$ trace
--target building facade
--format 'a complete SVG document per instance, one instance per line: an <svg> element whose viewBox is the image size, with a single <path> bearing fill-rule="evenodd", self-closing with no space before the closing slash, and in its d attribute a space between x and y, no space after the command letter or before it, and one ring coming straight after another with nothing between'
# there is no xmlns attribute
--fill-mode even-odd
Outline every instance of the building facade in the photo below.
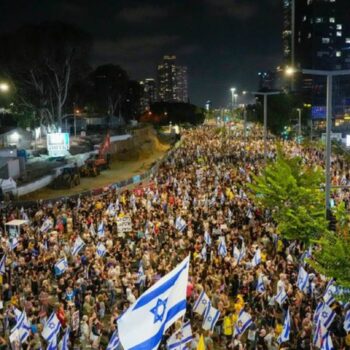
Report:
<svg viewBox="0 0 350 350"><path fill-rule="evenodd" d="M140 82L140 84L142 91L142 95L140 100L141 108L142 112L149 110L151 104L155 102L157 99L157 90L156 83L155 79L151 78L148 78Z"/></svg>
<svg viewBox="0 0 350 350"><path fill-rule="evenodd" d="M289 1L289 8L291 1L295 1L295 63L299 68L306 69L329 70L339 70L350 69L350 5L349 0L284 0L285 7ZM300 76L299 87L303 94L305 103L312 104L312 113L313 119L324 119L326 115L326 77L304 75ZM350 113L350 76L344 76L333 78L333 116L340 120Z"/></svg>
<svg viewBox="0 0 350 350"><path fill-rule="evenodd" d="M188 88L187 67L183 66L176 65L176 56L169 56L167 55L163 57L163 62L158 65L157 73L158 75L158 100L162 101L171 102L188 102Z"/></svg>

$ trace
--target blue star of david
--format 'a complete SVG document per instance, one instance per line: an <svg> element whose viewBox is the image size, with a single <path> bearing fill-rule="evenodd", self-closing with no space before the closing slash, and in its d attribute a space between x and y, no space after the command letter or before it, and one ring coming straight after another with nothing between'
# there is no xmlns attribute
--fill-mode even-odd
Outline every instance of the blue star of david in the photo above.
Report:
<svg viewBox="0 0 350 350"><path fill-rule="evenodd" d="M161 322L163 319L165 313L166 307L167 299L163 300L159 299L158 298L157 303L150 311L154 314L154 323L158 322L159 321Z"/></svg>
<svg viewBox="0 0 350 350"><path fill-rule="evenodd" d="M210 315L208 318L208 322L211 322L212 321L212 317Z"/></svg>
<svg viewBox="0 0 350 350"><path fill-rule="evenodd" d="M206 300L202 300L202 304L206 305L205 304L208 302Z"/></svg>
<svg viewBox="0 0 350 350"><path fill-rule="evenodd" d="M326 318L328 315L328 313L327 312L323 312L322 315L322 317Z"/></svg>
<svg viewBox="0 0 350 350"><path fill-rule="evenodd" d="M50 324L48 325L50 329L54 329L55 328L55 324L51 322L52 323L48 323Z"/></svg>

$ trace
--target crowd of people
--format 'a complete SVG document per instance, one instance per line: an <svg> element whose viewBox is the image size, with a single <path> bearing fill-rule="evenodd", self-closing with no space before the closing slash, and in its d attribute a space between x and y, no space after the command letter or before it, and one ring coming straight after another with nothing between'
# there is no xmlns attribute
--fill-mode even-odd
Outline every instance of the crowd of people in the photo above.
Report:
<svg viewBox="0 0 350 350"><path fill-rule="evenodd" d="M215 127L203 126L183 133L180 145L150 181L135 188L125 190L109 189L100 195L41 205L37 207L8 209L2 213L1 256L6 255L5 273L1 276L0 349L44 349L48 345L42 336L42 329L53 311L61 323L60 341L66 328L70 327L69 349L104 349L116 327L118 317L137 299L140 294L173 268L189 254L191 255L190 276L187 293L188 306L186 316L191 322L194 340L186 345L190 349L196 349L200 334L204 334L207 350L221 349L254 350L294 349L301 350L315 349L313 342L315 330L314 314L318 304L322 299L329 281L306 264L305 269L310 273L311 293L301 291L297 285L298 273L305 247L299 242L286 241L277 236L269 212L257 207L247 193L246 184L251 181L252 174L259 174L263 166L263 145L260 127L252 127L248 141L244 140L241 130L223 132ZM335 300L331 305L336 315L329 328L335 349L350 349L350 339L343 326L347 306ZM213 306L221 312L213 332L202 330L202 318L191 310L195 301L204 289ZM10 334L17 321L16 310L24 310L31 325L30 334L23 343L10 342ZM290 154L301 154L305 161L323 165L322 152L313 147L303 148L292 142L286 142L284 149ZM340 159L334 158L333 181L338 184L349 184L349 167ZM25 218L30 221L21 230L18 241L5 232L4 223L15 218ZM232 336L239 312L243 309L250 314L253 322L244 334ZM279 345L277 339L282 330L287 309L291 316L290 340ZM121 218L130 218L132 227L131 232L119 232L116 220ZM288 296L283 304L276 303L275 296L283 288ZM227 252L224 256L218 253L219 238L224 236ZM349 192L338 190L335 200L344 200L348 206ZM234 246L240 250L244 245L246 254L238 261L233 252ZM261 263L252 266L251 261L257 249L261 250ZM269 140L269 157L274 158L276 150L275 140ZM62 272L56 265L63 258L69 265ZM164 337L160 348L165 348L167 338L174 330L173 326ZM78 239L85 243L80 249L72 253ZM260 276L264 285L263 292L257 290L257 283ZM140 264L143 268L144 276L141 282L139 272ZM184 224L180 230L176 223L179 217Z"/></svg>

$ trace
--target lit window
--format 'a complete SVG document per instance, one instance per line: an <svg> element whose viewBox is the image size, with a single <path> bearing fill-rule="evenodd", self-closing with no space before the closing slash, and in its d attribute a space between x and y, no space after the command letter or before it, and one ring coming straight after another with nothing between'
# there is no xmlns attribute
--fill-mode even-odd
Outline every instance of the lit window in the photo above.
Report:
<svg viewBox="0 0 350 350"><path fill-rule="evenodd" d="M329 44L330 42L330 38L322 38L322 43L325 44Z"/></svg>
<svg viewBox="0 0 350 350"><path fill-rule="evenodd" d="M346 38L345 41L347 44L350 44L350 37L348 38Z"/></svg>
<svg viewBox="0 0 350 350"><path fill-rule="evenodd" d="M317 17L315 20L316 23L322 23L323 21L324 20L320 17Z"/></svg>
<svg viewBox="0 0 350 350"><path fill-rule="evenodd" d="M342 32L341 31L337 31L336 34L337 37L341 37L342 36Z"/></svg>
<svg viewBox="0 0 350 350"><path fill-rule="evenodd" d="M336 51L336 57L341 57L342 54L341 51Z"/></svg>
<svg viewBox="0 0 350 350"><path fill-rule="evenodd" d="M342 24L337 24L336 27L337 30L342 30Z"/></svg>
<svg viewBox="0 0 350 350"><path fill-rule="evenodd" d="M329 20L330 23L335 23L335 18L334 17L330 17Z"/></svg>
<svg viewBox="0 0 350 350"><path fill-rule="evenodd" d="M308 33L308 38L309 40L312 36L312 34L310 33Z"/></svg>
<svg viewBox="0 0 350 350"><path fill-rule="evenodd" d="M305 22L307 20L307 16L304 16L303 18L303 22Z"/></svg>

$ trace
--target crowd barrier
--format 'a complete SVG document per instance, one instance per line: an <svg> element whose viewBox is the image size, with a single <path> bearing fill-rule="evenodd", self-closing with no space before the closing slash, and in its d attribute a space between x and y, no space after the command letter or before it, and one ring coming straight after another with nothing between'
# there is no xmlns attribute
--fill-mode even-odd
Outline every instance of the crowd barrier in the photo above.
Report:
<svg viewBox="0 0 350 350"><path fill-rule="evenodd" d="M127 179L101 187L78 193L78 194L63 196L47 199L38 200L32 201L28 200L24 201L19 200L15 200L7 202L3 202L2 207L4 210L6 207L19 208L38 208L41 206L58 202L64 202L70 200L74 200L76 201L79 197L82 198L89 196L97 196L102 195L111 189L116 190L122 190L126 187L130 185L136 185L148 179L157 173L160 166L169 159L180 145L182 140L180 140L160 159L148 170L141 174L135 175Z"/></svg>

